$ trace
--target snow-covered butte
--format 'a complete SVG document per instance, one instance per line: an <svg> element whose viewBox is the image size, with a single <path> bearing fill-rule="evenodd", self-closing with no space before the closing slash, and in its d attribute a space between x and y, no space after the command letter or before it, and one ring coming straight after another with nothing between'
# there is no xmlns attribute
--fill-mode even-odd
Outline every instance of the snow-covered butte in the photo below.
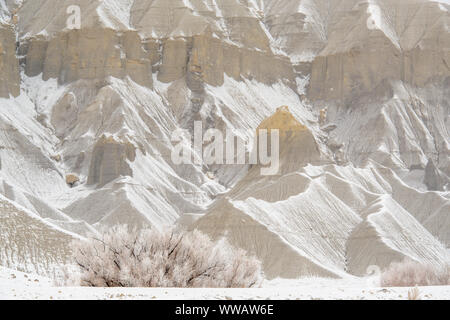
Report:
<svg viewBox="0 0 450 320"><path fill-rule="evenodd" d="M369 266L387 267L391 262L407 258L436 265L449 263L450 223L449 177L450 173L450 46L448 1L410 0L313 0L132 0L77 1L81 11L81 30L67 28L69 0L0 0L0 181L1 209L0 264L6 267L51 276L56 265L64 264L70 253L70 240L116 224L138 226L198 228L215 239L227 238L233 245L244 248L261 259L267 279L317 276L337 278L364 276ZM203 128L246 132L242 138L253 139L258 128L281 129L280 172L273 176L261 176L259 165L204 165L194 161L180 166L172 163L172 133L179 128L193 133L195 121L202 121Z"/></svg>

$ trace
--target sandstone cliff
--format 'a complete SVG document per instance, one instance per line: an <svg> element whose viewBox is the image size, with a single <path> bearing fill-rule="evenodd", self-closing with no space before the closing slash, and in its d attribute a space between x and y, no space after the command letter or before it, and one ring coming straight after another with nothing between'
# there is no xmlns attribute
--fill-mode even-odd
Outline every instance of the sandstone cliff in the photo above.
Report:
<svg viewBox="0 0 450 320"><path fill-rule="evenodd" d="M16 38L14 30L11 25L4 25L0 23L0 97L8 98L10 95L17 96L20 94L19 60L16 56Z"/></svg>

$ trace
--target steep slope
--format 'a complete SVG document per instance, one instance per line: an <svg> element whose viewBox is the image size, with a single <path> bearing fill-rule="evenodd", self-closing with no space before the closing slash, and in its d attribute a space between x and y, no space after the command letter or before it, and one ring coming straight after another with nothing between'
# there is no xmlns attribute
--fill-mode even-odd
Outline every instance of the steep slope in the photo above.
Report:
<svg viewBox="0 0 450 320"><path fill-rule="evenodd" d="M401 260L405 257L418 261L422 261L439 267L448 263L450 257L446 251L445 247L429 234L418 221L413 218L409 213L388 196L382 196L361 212L365 220L355 228L347 243L348 270L350 273L362 276L366 274L367 268L371 265L375 265L385 269L391 262ZM368 251L372 253L369 255L365 254Z"/></svg>
<svg viewBox="0 0 450 320"><path fill-rule="evenodd" d="M396 169L424 168L430 159L437 164L437 168L445 173L440 189L448 183L448 132L449 98L448 83L450 74L449 63L450 53L448 40L449 4L445 1L416 0L412 1L355 1L351 0L335 1L317 1L301 0L281 1L266 0L264 4L265 22L277 44L289 55L295 67L299 82L309 81L306 96L312 103L316 112L325 109L326 122L338 128L331 137L333 144L345 146L349 160L358 165L364 165L369 158ZM362 130L368 131L369 136L359 134Z"/></svg>
<svg viewBox="0 0 450 320"><path fill-rule="evenodd" d="M385 268L393 261L406 257L439 265L449 259L445 245L436 240L433 235L443 240L448 239L448 231L436 230L435 226L428 231L418 222L427 220L416 207L417 218L399 204L407 204L409 196L404 193L405 187L392 171L372 164L365 169L358 169L350 165L343 167L332 165L321 166L310 159L312 152L308 148L309 141L304 136L304 127L291 116L287 108L280 108L274 115L263 122L260 128L280 130L280 144L281 166L280 175L267 177L259 176L259 167L253 167L246 176L227 194L221 197L202 217L198 217L188 228L198 228L216 239L224 237L232 243L249 251L261 259L266 276L270 278L282 277L293 278L310 275L327 276L339 276L345 273L363 276L369 266L374 265ZM433 201L434 212L438 213L441 209L437 201ZM416 195L423 200L433 194ZM448 199L438 198L444 203L448 203ZM303 146L304 153L300 152Z"/></svg>
<svg viewBox="0 0 450 320"><path fill-rule="evenodd" d="M74 237L68 233L46 222L35 215L17 205L0 195L0 264L9 268L14 268L22 271L54 276L54 274L60 266L68 262L70 254L70 243Z"/></svg>
<svg viewBox="0 0 450 320"><path fill-rule="evenodd" d="M448 62L450 57L448 38L445 36L449 20L448 10L442 10L442 5L434 2L426 1L402 1L372 1L362 2L355 6L348 15L337 22L329 36L327 44L313 61L309 96L314 99L326 100L340 99L352 104L361 94L368 93L379 86L384 82L391 80L399 80L421 88L433 80L442 80L449 76Z"/></svg>

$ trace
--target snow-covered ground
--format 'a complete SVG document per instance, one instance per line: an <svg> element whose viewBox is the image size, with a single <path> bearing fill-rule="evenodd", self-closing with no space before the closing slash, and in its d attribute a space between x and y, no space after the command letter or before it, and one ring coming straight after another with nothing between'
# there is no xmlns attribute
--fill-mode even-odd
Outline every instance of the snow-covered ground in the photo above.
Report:
<svg viewBox="0 0 450 320"><path fill-rule="evenodd" d="M376 280L372 278L361 279L355 278L336 280L318 278L297 280L276 280L265 283L262 288L252 289L195 289L161 288L92 288L70 287L56 287L53 280L0 267L0 299L62 300L150 300L154 299L167 300L249 300L313 300L322 299L345 300L351 299L358 300L381 300L390 299L403 300L408 299L408 291L412 288L383 288L375 286ZM420 287L420 298L424 300L432 300L436 299L450 300L450 285L440 287Z"/></svg>

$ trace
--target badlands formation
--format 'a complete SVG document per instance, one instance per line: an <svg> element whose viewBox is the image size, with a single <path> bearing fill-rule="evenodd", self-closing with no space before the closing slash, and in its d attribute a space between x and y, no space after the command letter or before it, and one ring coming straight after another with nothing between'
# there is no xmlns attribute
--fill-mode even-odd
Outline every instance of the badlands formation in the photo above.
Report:
<svg viewBox="0 0 450 320"><path fill-rule="evenodd" d="M449 263L450 231L450 63L449 2L445 0L87 0L0 0L0 266L51 276L69 257L71 240L119 223L137 226L197 228L215 239L224 238L261 259L266 278L297 278L310 275L336 278L348 275L364 276L371 265L383 268L406 257L436 265ZM193 160L179 166L170 161L173 149L172 132L181 128L193 133L195 121L201 121L204 129L232 130L250 140L262 129L280 129L280 168L277 175L262 176L259 165L205 165ZM80 6L81 29L68 28L68 6Z"/></svg>

